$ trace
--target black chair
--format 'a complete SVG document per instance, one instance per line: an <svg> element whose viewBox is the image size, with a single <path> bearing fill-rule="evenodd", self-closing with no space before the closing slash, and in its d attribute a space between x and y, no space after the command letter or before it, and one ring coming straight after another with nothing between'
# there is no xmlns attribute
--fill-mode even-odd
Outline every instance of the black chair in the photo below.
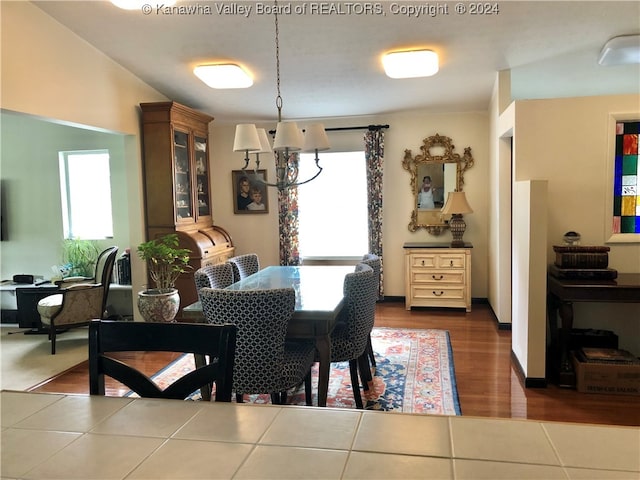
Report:
<svg viewBox="0 0 640 480"><path fill-rule="evenodd" d="M128 387L142 397L174 399L184 399L197 390L216 384L215 401L231 402L233 373L235 354L236 326L228 324L220 325L177 323L152 323L93 320L89 326L89 371L90 395L105 395L105 375L115 379ZM149 377L124 362L110 357L108 352L153 351L180 352L208 355L210 360L208 364L199 367L180 378L162 391Z"/></svg>
<svg viewBox="0 0 640 480"><path fill-rule="evenodd" d="M234 277L234 282L241 280L259 271L260 269L260 264L258 255L254 253L251 253L230 258L226 261L232 265Z"/></svg>
<svg viewBox="0 0 640 480"><path fill-rule="evenodd" d="M360 262L369 266L373 269L378 291L378 299L380 299L380 282L382 266L380 257L374 254L365 254ZM369 370L365 373L367 380L371 380L371 367L375 372L376 362L374 352L372 346L371 337L369 336L366 354L370 363ZM365 390L368 389L365 381Z"/></svg>

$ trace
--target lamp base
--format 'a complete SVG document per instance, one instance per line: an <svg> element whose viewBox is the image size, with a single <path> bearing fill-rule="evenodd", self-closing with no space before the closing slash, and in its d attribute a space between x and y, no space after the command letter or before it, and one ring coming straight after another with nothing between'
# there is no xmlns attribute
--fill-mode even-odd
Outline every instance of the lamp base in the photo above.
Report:
<svg viewBox="0 0 640 480"><path fill-rule="evenodd" d="M451 231L453 239L451 243L451 248L459 248L464 246L464 242L462 239L464 232L466 228L466 224L463 219L461 214L453 214L449 222L449 227Z"/></svg>

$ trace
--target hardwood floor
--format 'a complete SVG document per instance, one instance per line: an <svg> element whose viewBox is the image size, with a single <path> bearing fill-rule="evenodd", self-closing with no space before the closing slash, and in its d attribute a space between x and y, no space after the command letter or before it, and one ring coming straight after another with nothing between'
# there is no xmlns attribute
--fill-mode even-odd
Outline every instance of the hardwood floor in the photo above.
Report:
<svg viewBox="0 0 640 480"><path fill-rule="evenodd" d="M640 403L638 396L587 394L550 385L546 388L526 388L511 361L511 331L499 330L489 305L474 305L471 314L456 310L432 309L405 310L404 303L386 302L378 305L376 315L376 326L380 327L445 329L449 330L454 358L456 380L462 414L468 416L503 418L515 418L583 423L640 426ZM86 362L70 370L50 381L33 389L39 392L88 393L88 372ZM127 356L148 374L153 374L174 359L177 355L147 353ZM128 389L107 378L107 395L120 396Z"/></svg>

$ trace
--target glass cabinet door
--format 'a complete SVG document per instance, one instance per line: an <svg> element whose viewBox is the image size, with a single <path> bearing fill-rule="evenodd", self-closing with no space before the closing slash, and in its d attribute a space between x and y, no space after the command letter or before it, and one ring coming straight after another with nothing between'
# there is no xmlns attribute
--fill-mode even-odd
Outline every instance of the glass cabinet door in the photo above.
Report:
<svg viewBox="0 0 640 480"><path fill-rule="evenodd" d="M207 139L204 137L195 136L194 143L196 177L196 191L197 213L197 217L209 216L211 215L209 183L209 177L207 155Z"/></svg>
<svg viewBox="0 0 640 480"><path fill-rule="evenodd" d="M174 181L175 187L175 214L177 223L192 222L194 213L193 206L193 199L191 183L191 172L189 148L189 134L176 130L174 132L174 173L175 177Z"/></svg>

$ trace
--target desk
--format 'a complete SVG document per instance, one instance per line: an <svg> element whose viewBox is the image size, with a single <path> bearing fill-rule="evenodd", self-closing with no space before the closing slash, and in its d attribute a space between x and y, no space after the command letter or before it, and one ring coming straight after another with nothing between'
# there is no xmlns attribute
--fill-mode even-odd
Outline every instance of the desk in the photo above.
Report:
<svg viewBox="0 0 640 480"><path fill-rule="evenodd" d="M314 339L319 359L318 399L318 406L326 406L330 366L331 350L330 336L343 305L344 296L343 291L345 274L355 271L353 266L270 266L226 288L233 290L243 290L285 288L293 287L296 293L296 306L287 333L287 338L296 339ZM202 321L202 308L199 301L184 308L183 317Z"/></svg>
<svg viewBox="0 0 640 480"><path fill-rule="evenodd" d="M570 332L573 326L573 302L601 302L624 303L640 303L640 273L620 273L615 280L569 279L558 278L552 275L547 276L547 306L551 341L550 356L551 366L556 372L559 385L564 386L573 386L573 371L567 349ZM558 311L561 321L561 328L558 333L557 318Z"/></svg>

